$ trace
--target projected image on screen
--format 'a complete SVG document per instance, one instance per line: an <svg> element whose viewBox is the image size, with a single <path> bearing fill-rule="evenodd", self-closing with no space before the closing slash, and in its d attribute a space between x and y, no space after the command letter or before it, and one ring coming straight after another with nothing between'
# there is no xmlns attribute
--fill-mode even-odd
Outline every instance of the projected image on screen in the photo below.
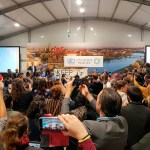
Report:
<svg viewBox="0 0 150 150"><path fill-rule="evenodd" d="M19 69L19 53L20 47L0 47L0 72L7 72L8 69L11 69L13 73L14 71L15 73L15 69Z"/></svg>
<svg viewBox="0 0 150 150"><path fill-rule="evenodd" d="M146 46L145 52L146 56L145 55L146 58L146 62L149 63L150 63L150 46Z"/></svg>

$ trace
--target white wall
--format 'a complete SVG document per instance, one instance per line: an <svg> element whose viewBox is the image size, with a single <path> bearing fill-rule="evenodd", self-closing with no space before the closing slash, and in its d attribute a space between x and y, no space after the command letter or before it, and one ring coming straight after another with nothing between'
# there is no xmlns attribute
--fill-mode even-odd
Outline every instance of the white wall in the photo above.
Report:
<svg viewBox="0 0 150 150"><path fill-rule="evenodd" d="M142 32L139 28L119 23L107 21L93 20L89 20L83 23L84 22L80 20L78 21L73 21L70 23L70 27L71 35L70 37L67 36L68 22L63 22L39 28L31 31L31 43L40 43L47 44L48 46L49 42L52 46L63 45L59 43L67 43L66 46L74 46L78 47L80 46L85 47L83 46L94 47L121 47L119 46L126 47L130 47L143 46L150 43L150 31L145 30ZM19 35L8 38L1 41L0 42L0 46L21 46L21 69L22 71L26 69L26 47L29 40L28 37L28 33L24 33ZM95 30L91 31L91 26ZM80 26L80 30L76 30ZM130 37L127 35L131 34L132 36ZM42 39L41 36L45 36ZM74 44L76 43L81 43L79 44Z"/></svg>

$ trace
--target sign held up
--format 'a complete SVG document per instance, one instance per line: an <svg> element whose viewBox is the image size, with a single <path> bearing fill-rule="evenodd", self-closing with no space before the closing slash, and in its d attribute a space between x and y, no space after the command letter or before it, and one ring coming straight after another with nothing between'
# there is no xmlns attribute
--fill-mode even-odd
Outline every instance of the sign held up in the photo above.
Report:
<svg viewBox="0 0 150 150"><path fill-rule="evenodd" d="M82 69L54 69L54 76L61 76L63 74L67 75L69 77L74 77L75 75L79 75L80 77L81 78L82 78L88 75L88 68L84 68Z"/></svg>

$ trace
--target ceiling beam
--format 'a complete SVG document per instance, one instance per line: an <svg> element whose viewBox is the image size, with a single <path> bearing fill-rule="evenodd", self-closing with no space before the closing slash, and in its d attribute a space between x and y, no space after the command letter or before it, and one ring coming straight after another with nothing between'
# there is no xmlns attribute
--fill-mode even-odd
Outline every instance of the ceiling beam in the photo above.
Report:
<svg viewBox="0 0 150 150"><path fill-rule="evenodd" d="M138 3L144 5L150 6L150 1L144 0L123 0L126 1Z"/></svg>
<svg viewBox="0 0 150 150"><path fill-rule="evenodd" d="M10 17L5 14L2 15L9 19L15 23L17 23L26 28L28 29L30 28L26 26L21 23Z"/></svg>
<svg viewBox="0 0 150 150"><path fill-rule="evenodd" d="M81 17L75 17L71 18L71 21L78 20L84 20L82 19L87 20L95 20L110 21L120 23L125 24L136 27L150 31L150 28L148 27L144 27L138 24L129 22L127 24L127 22L122 20L109 18L100 17L96 18L98 17L83 17L85 18ZM32 30L40 28L46 26L54 24L64 22L66 22L70 19L66 18L65 19L61 19L53 21L52 21L38 25L35 26L24 30L21 30L21 31L10 34L5 35L0 37L0 40L3 40L10 37L20 34L30 31L32 31Z"/></svg>
<svg viewBox="0 0 150 150"><path fill-rule="evenodd" d="M38 3L49 1L52 1L50 0L31 0L29 1L28 1L21 3L18 4L7 8L2 10L0 10L0 15L10 12L17 9L22 8L26 6L32 5Z"/></svg>
<svg viewBox="0 0 150 150"><path fill-rule="evenodd" d="M43 5L43 6L49 13L55 20L59 20L57 18L47 6L42 2L41 4Z"/></svg>
<svg viewBox="0 0 150 150"><path fill-rule="evenodd" d="M117 4L116 4L115 8L111 17L113 19L116 12L121 0L118 0Z"/></svg>
<svg viewBox="0 0 150 150"><path fill-rule="evenodd" d="M142 5L141 3L137 8L131 15L128 19L127 21L128 23L131 19L141 7Z"/></svg>
<svg viewBox="0 0 150 150"><path fill-rule="evenodd" d="M141 26L144 28L146 25L150 25L150 21L147 22Z"/></svg>
<svg viewBox="0 0 150 150"><path fill-rule="evenodd" d="M35 19L40 23L43 24L43 22L36 17L25 8L22 8L22 9Z"/></svg>
<svg viewBox="0 0 150 150"><path fill-rule="evenodd" d="M69 13L63 1L64 0L61 0L61 2L63 6L66 11L66 12L69 17Z"/></svg>
<svg viewBox="0 0 150 150"><path fill-rule="evenodd" d="M35 19L42 24L42 22L36 17L25 8L23 7L22 9ZM17 5L19 5L19 3L14 0L11 0Z"/></svg>
<svg viewBox="0 0 150 150"><path fill-rule="evenodd" d="M98 4L97 13L97 19L99 17L100 5L100 0L98 0Z"/></svg>

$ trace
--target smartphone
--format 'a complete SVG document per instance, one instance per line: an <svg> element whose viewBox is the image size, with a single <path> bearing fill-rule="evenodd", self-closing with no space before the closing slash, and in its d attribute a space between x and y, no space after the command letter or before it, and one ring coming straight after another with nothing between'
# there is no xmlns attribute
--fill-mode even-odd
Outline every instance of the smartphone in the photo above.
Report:
<svg viewBox="0 0 150 150"><path fill-rule="evenodd" d="M59 117L41 117L39 118L40 126L41 130L47 130L60 131L65 129L64 126L58 118Z"/></svg>
<svg viewBox="0 0 150 150"><path fill-rule="evenodd" d="M60 79L60 75L56 75L56 80L59 80Z"/></svg>

